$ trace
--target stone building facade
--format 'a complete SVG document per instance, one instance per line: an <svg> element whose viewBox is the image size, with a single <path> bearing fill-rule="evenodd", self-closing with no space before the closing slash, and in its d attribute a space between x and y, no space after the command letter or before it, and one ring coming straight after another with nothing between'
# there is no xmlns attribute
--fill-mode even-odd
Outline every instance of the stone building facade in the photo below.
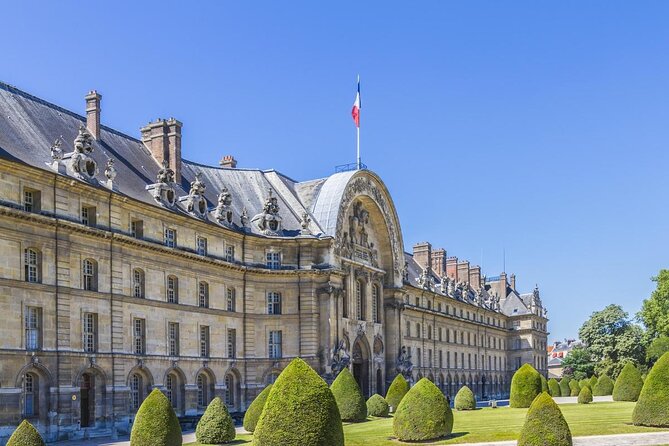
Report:
<svg viewBox="0 0 669 446"><path fill-rule="evenodd" d="M212 397L221 396L233 412L242 412L265 385L273 381L291 359L300 355L328 381L343 367L350 367L365 394L383 393L398 371L413 380L424 376L434 380L446 394L453 395L461 385L469 385L482 397L506 395L512 372L527 361L545 373L547 318L538 293L518 294L514 277L484 278L480 269L421 242L407 254L392 197L377 174L366 169L336 173L324 179L298 182L272 170L241 169L229 155L216 166L199 165L181 157L181 123L174 118L148 123L137 139L101 125L101 96L94 91L86 95L86 116L81 116L0 82L0 302L7 318L0 325L0 445L23 417L32 421L49 440L127 433L142 399L155 387L166 393L179 416L201 414Z"/></svg>

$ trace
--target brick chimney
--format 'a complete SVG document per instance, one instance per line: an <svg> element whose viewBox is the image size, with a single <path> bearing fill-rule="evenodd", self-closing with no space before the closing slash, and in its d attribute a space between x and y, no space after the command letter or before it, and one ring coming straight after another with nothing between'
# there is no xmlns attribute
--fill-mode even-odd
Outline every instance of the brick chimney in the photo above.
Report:
<svg viewBox="0 0 669 446"><path fill-rule="evenodd" d="M453 280L457 282L458 280L458 273L457 269L458 259L457 257L448 257L446 260L446 273L449 278L449 279Z"/></svg>
<svg viewBox="0 0 669 446"><path fill-rule="evenodd" d="M174 118L168 120L159 119L154 122L151 122L141 129L142 141L150 151L154 159L162 166L163 161L167 160L169 166L175 173L175 183L181 183L181 133L182 123Z"/></svg>
<svg viewBox="0 0 669 446"><path fill-rule="evenodd" d="M466 261L459 261L457 264L457 271L458 277L460 281L469 281L469 277L470 267L469 261L464 260Z"/></svg>
<svg viewBox="0 0 669 446"><path fill-rule="evenodd" d="M219 163L221 167L226 168L233 168L233 169L237 167L237 160L231 155L225 155L221 160Z"/></svg>
<svg viewBox="0 0 669 446"><path fill-rule="evenodd" d="M99 139L100 135L101 111L100 105L102 96L95 90L91 90L85 97L86 105L86 117L87 121L86 126L88 130L95 139Z"/></svg>
<svg viewBox="0 0 669 446"><path fill-rule="evenodd" d="M481 289L481 267L477 265L473 266L469 269L469 282L471 287L477 290Z"/></svg>
<svg viewBox="0 0 669 446"><path fill-rule="evenodd" d="M514 290L516 290L516 278L515 274L511 274L510 279L510 287Z"/></svg>
<svg viewBox="0 0 669 446"><path fill-rule="evenodd" d="M431 267L431 244L428 242L421 242L414 245L413 250L413 258L422 268Z"/></svg>
<svg viewBox="0 0 669 446"><path fill-rule="evenodd" d="M444 276L446 272L446 252L444 248L440 248L433 251L431 256L432 258L432 268L435 273L440 277Z"/></svg>

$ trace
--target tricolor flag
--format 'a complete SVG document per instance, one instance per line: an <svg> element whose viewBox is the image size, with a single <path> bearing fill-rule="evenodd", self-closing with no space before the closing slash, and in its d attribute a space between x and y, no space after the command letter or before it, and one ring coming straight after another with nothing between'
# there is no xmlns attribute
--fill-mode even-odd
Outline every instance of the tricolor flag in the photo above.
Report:
<svg viewBox="0 0 669 446"><path fill-rule="evenodd" d="M360 126L360 112L361 108L360 87L360 81L358 76L357 91L351 114L357 128L361 127Z"/></svg>

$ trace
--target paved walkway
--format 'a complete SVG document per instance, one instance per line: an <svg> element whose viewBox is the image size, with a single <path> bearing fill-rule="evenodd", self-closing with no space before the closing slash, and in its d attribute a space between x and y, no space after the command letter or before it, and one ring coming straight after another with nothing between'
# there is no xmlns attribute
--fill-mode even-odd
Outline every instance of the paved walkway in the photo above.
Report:
<svg viewBox="0 0 669 446"><path fill-rule="evenodd" d="M573 442L574 446L650 446L665 445L669 444L669 432L655 432L653 433L646 433L626 434L597 436L575 437ZM509 441L482 443L475 443L461 444L457 446L516 446L517 442L515 441Z"/></svg>

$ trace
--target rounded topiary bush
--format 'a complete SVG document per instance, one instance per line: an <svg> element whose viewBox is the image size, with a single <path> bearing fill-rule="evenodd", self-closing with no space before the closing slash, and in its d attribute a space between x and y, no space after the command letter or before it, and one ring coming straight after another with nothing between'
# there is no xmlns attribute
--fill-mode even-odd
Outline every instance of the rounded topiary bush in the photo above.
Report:
<svg viewBox="0 0 669 446"><path fill-rule="evenodd" d="M219 444L228 442L234 439L236 435L235 426L226 406L218 396L211 401L197 425L196 430L196 438L199 443L204 444Z"/></svg>
<svg viewBox="0 0 669 446"><path fill-rule="evenodd" d="M476 399L474 394L468 386L463 386L456 395L454 402L454 406L456 410L476 410Z"/></svg>
<svg viewBox="0 0 669 446"><path fill-rule="evenodd" d="M646 379L633 412L633 423L636 425L663 427L669 426L669 352L663 354L650 371Z"/></svg>
<svg viewBox="0 0 669 446"><path fill-rule="evenodd" d="M396 410L393 422L393 433L400 441L418 441L436 439L450 434L453 426L453 415L449 405L440 390L427 378L423 378L413 386L402 400Z"/></svg>
<svg viewBox="0 0 669 446"><path fill-rule="evenodd" d="M568 377L564 377L560 380L559 384L560 388L560 395L556 396L568 397L570 396L571 390L571 389L569 385L570 380Z"/></svg>
<svg viewBox="0 0 669 446"><path fill-rule="evenodd" d="M46 446L41 436L34 426L26 420L23 420L11 435L6 445L7 446Z"/></svg>
<svg viewBox="0 0 669 446"><path fill-rule="evenodd" d="M320 376L302 359L296 358L284 369L272 386L253 436L253 446L284 446L289 445L312 446L344 446L344 437L340 414L334 397L330 389Z"/></svg>
<svg viewBox="0 0 669 446"><path fill-rule="evenodd" d="M643 381L639 372L635 366L629 361L623 368L615 382L612 395L614 401L628 401L635 402L639 397L639 395L643 386Z"/></svg>
<svg viewBox="0 0 669 446"><path fill-rule="evenodd" d="M555 378L550 378L552 379L548 380L548 384L549 394L554 397L560 397L561 395L561 391L560 386L558 382Z"/></svg>
<svg viewBox="0 0 669 446"><path fill-rule="evenodd" d="M574 397L579 395L581 389L579 384L576 379L569 381L570 392L570 396Z"/></svg>
<svg viewBox="0 0 669 446"><path fill-rule="evenodd" d="M593 387L593 396L604 396L611 395L614 387L614 383L612 379L606 375L599 376L597 383Z"/></svg>
<svg viewBox="0 0 669 446"><path fill-rule="evenodd" d="M154 389L143 402L137 412L131 432L130 441L131 446L182 446L182 433L180 425L176 415L167 397L159 389Z"/></svg>
<svg viewBox="0 0 669 446"><path fill-rule="evenodd" d="M389 406L387 402L383 397L378 394L374 394L368 399L366 403L367 411L367 416L380 417L387 417L389 413Z"/></svg>
<svg viewBox="0 0 669 446"><path fill-rule="evenodd" d="M243 426L245 430L252 433L255 429L272 386L272 384L270 384L264 388L263 391L258 394L246 411L243 421Z"/></svg>
<svg viewBox="0 0 669 446"><path fill-rule="evenodd" d="M589 386L585 385L584 385L580 391L579 393L577 402L580 404L588 404L592 402L593 400L593 396Z"/></svg>
<svg viewBox="0 0 669 446"><path fill-rule="evenodd" d="M546 378L542 375L540 373L541 383L541 391L544 392L548 392L548 384Z"/></svg>
<svg viewBox="0 0 669 446"><path fill-rule="evenodd" d="M526 408L530 406L537 395L541 394L541 376L531 365L526 363L518 369L512 377L510 395L510 406L514 408Z"/></svg>
<svg viewBox="0 0 669 446"><path fill-rule="evenodd" d="M395 411L403 398L409 390L409 384L404 377L399 373L392 382L387 391L385 399L389 405L392 411Z"/></svg>
<svg viewBox="0 0 669 446"><path fill-rule="evenodd" d="M364 421L367 416L367 410L366 403L358 384L348 368L344 368L338 375L332 384L330 388L336 400L340 415L343 421Z"/></svg>
<svg viewBox="0 0 669 446"><path fill-rule="evenodd" d="M533 402L529 409L516 446L572 446L572 439L570 429L561 412L558 406L547 393L541 393Z"/></svg>

